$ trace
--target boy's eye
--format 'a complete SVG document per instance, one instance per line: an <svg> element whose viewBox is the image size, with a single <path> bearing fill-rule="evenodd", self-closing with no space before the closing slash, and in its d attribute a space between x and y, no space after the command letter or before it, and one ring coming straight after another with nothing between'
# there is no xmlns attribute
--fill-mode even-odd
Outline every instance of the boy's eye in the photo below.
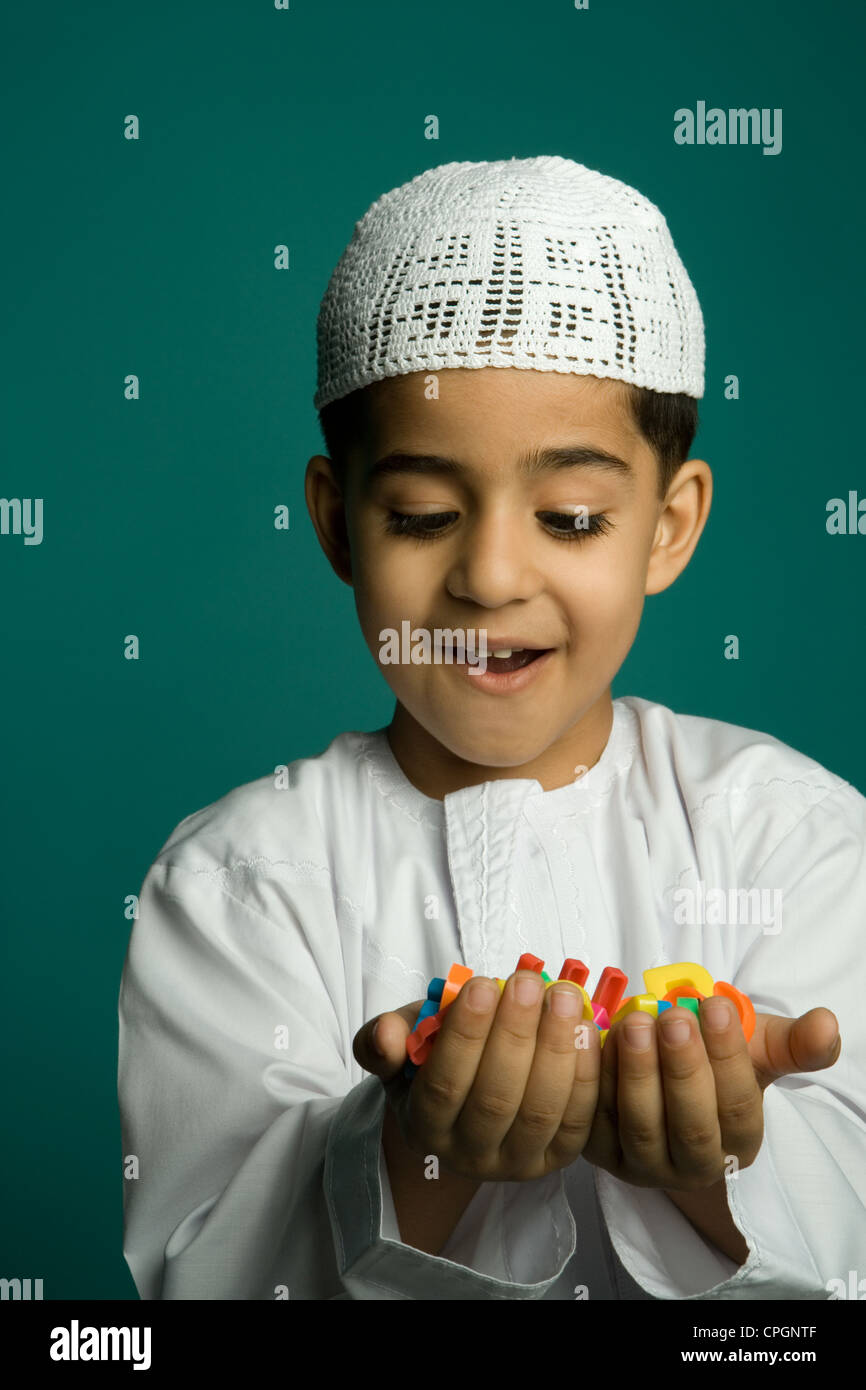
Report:
<svg viewBox="0 0 866 1390"><path fill-rule="evenodd" d="M582 539L588 535L592 536L609 532L612 524L606 514L578 515L549 512L543 512L538 515L546 520L557 539L569 541Z"/></svg>
<svg viewBox="0 0 866 1390"><path fill-rule="evenodd" d="M405 514L391 510L386 521L386 528L390 534L409 535L419 537L432 536L445 529L458 514L454 512L411 514Z"/></svg>
<svg viewBox="0 0 866 1390"><path fill-rule="evenodd" d="M451 523L459 514L455 512L407 514L390 510L386 522L386 529L389 534L412 536L419 539L432 539L447 529ZM582 515L577 517L570 513L542 512L537 515L544 521L550 532L557 539L567 541L580 540L587 536L605 533L610 529L611 523L605 514Z"/></svg>

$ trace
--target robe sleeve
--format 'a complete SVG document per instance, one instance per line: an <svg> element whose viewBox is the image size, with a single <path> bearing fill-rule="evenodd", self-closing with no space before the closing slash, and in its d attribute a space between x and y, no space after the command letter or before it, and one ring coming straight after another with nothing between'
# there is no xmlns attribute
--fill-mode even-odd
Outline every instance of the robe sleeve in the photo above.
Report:
<svg viewBox="0 0 866 1390"><path fill-rule="evenodd" d="M473 1215L507 1205L502 1192L479 1190L442 1256L431 1256L400 1242L381 1144L385 1096L378 1078L363 1074L353 1058L339 941L327 929L328 890L293 891L294 908L265 915L254 878L220 868L183 867L160 856L151 867L143 884L120 987L118 1085L124 1167L124 1253L141 1299L539 1299L558 1277L574 1248L574 1226L559 1174L516 1196L495 1239L480 1240ZM259 860L254 872L266 877L269 866Z"/></svg>
<svg viewBox="0 0 866 1390"><path fill-rule="evenodd" d="M652 1296L663 1299L824 1300L862 1264L866 1238L866 1008L864 1004L863 930L866 919L866 799L846 783L808 810L756 872L749 886L782 891L782 921L779 930L728 925L724 931L753 934L731 982L751 997L756 1010L796 1018L820 1005L832 1009L839 1022L843 1052L828 1070L785 1076L764 1090L764 1139L755 1163L725 1177L729 1210L750 1251L741 1267L703 1239L661 1190L634 1187L596 1169L597 1190L614 1248L632 1277Z"/></svg>

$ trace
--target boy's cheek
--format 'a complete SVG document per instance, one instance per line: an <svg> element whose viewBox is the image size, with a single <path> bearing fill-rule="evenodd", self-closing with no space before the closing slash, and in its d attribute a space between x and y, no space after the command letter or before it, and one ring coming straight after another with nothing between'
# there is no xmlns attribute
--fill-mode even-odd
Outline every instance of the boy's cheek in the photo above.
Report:
<svg viewBox="0 0 866 1390"><path fill-rule="evenodd" d="M575 649L602 648L607 655L607 661L624 656L632 642L640 624L644 601L643 586L638 574L618 574L606 576L607 582L600 581L578 586L576 596L572 596L570 610Z"/></svg>

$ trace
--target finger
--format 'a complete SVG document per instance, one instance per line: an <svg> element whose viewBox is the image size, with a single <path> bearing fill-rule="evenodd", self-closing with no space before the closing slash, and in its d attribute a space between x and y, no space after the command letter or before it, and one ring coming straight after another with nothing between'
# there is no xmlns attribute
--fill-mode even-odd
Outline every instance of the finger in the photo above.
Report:
<svg viewBox="0 0 866 1390"><path fill-rule="evenodd" d="M477 1065L476 1073L459 1113L454 1116L454 1126L461 1149L470 1159L486 1166L499 1155L503 1140L511 1128L521 1104L533 1061L544 992L544 982L539 974L530 970L519 970L508 979Z"/></svg>
<svg viewBox="0 0 866 1390"><path fill-rule="evenodd" d="M671 1167L667 1136L665 1096L659 1060L656 1022L654 1018L639 1011L635 1011L620 1021L618 1051L618 1131L623 1161L629 1173L629 1181L636 1185L659 1186L659 1175L669 1171Z"/></svg>
<svg viewBox="0 0 866 1390"><path fill-rule="evenodd" d="M755 1071L762 1091L781 1076L802 1072L824 1069L835 1064L841 1052L841 1040L837 1017L828 1009L821 1007L812 1009L797 1019L789 1019L773 1014L756 1013L756 1027L749 1045L762 1060L760 1065L755 1064Z"/></svg>
<svg viewBox="0 0 866 1390"><path fill-rule="evenodd" d="M584 994L575 984L565 981L545 989L530 1070L516 1116L501 1145L501 1158L525 1176L532 1176L527 1167L527 1155L538 1155L538 1176L574 1161L580 1154L590 1130L597 1096L598 1030L592 1023L584 1030L588 1041L590 1028L596 1036L594 1050L580 1046L584 1004Z"/></svg>
<svg viewBox="0 0 866 1390"><path fill-rule="evenodd" d="M590 1133L582 1155L588 1161L615 1175L623 1168L623 1156L619 1136L618 1109L618 1047L621 1022L609 1030L605 1043L601 1050L598 1096L595 1115Z"/></svg>
<svg viewBox="0 0 866 1390"><path fill-rule="evenodd" d="M599 1029L594 1023L585 1021L581 1015L574 1029L573 1046L577 1054L571 1089L560 1122L559 1129L548 1147L548 1167L563 1167L585 1153L592 1131L597 1109L603 1054Z"/></svg>
<svg viewBox="0 0 866 1390"><path fill-rule="evenodd" d="M657 1032L667 1126L667 1141L673 1173L663 1186L683 1190L711 1185L720 1178L722 1166L722 1148L714 1078L697 1020L690 1010L675 1006L665 1011L658 1023ZM685 1024L685 1040L679 1041L675 1035L679 1024Z"/></svg>
<svg viewBox="0 0 866 1390"><path fill-rule="evenodd" d="M423 1001L416 1001L394 1011L383 1013L366 1022L355 1036L353 1043L353 1053L357 1062L365 1070L379 1076L384 1083L401 1072L406 1060L406 1037L413 1028ZM375 1043L373 1036L375 1030Z"/></svg>
<svg viewBox="0 0 866 1390"><path fill-rule="evenodd" d="M724 1161L735 1155L740 1166L747 1166L755 1160L763 1139L763 1108L761 1092L737 1012L729 1000L719 997L713 997L700 1002L700 1026L704 1047L714 1078L717 1115Z"/></svg>
<svg viewBox="0 0 866 1390"><path fill-rule="evenodd" d="M467 982L447 1009L429 1057L413 1078L406 1118L406 1140L411 1145L421 1142L421 1136L430 1149L444 1158L452 1146L452 1131L469 1095L500 1000L499 987L495 980L477 976Z"/></svg>

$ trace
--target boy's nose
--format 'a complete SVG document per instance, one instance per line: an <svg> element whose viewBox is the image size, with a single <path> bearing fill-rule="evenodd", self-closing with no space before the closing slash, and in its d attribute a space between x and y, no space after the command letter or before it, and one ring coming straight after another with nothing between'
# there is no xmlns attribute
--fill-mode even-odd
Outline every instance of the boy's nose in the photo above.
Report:
<svg viewBox="0 0 866 1390"><path fill-rule="evenodd" d="M476 603L484 607L496 607L511 601L531 599L543 586L543 577L530 537L517 521L499 516L482 520L466 530L457 553L453 558L448 577L449 592L456 597Z"/></svg>

